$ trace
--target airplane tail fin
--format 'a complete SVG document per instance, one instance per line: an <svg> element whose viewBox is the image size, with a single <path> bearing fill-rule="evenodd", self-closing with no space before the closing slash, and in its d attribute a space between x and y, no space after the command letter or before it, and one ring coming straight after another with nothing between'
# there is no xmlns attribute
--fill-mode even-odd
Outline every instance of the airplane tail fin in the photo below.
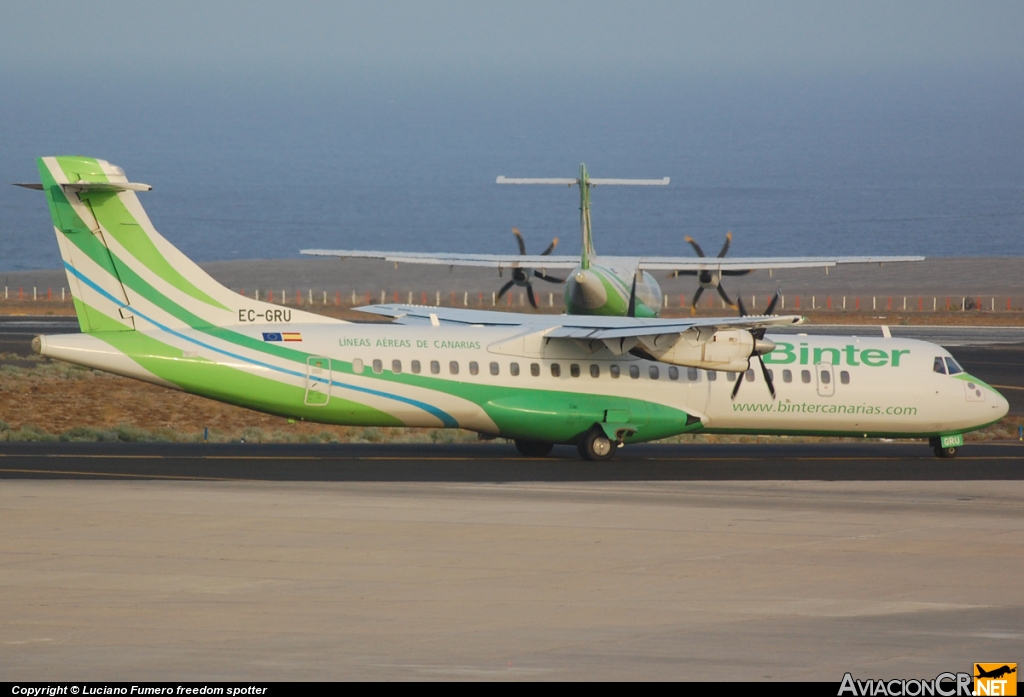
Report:
<svg viewBox="0 0 1024 697"><path fill-rule="evenodd" d="M136 192L151 190L148 185L129 182L120 168L101 159L77 157L40 157L37 162L82 332L125 331L144 328L139 323L170 328L222 326L244 323L281 323L281 307L245 298L220 284L156 231L139 202ZM291 322L338 322L330 318L288 309Z"/></svg>
<svg viewBox="0 0 1024 697"><path fill-rule="evenodd" d="M580 205L581 243L581 257L580 268L586 270L590 268L591 259L596 256L593 246L590 211L590 183L585 165L581 163L579 178Z"/></svg>

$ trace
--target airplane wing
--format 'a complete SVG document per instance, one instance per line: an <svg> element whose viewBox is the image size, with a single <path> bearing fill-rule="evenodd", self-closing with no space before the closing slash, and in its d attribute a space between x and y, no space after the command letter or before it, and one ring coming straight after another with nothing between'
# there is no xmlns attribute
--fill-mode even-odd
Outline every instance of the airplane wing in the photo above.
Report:
<svg viewBox="0 0 1024 697"><path fill-rule="evenodd" d="M399 263L425 264L429 265L507 268L521 268L572 269L580 264L580 256L544 255L436 253L397 252L381 251L310 249L299 250L305 255L350 258L377 259Z"/></svg>
<svg viewBox="0 0 1024 697"><path fill-rule="evenodd" d="M689 330L748 329L803 323L804 318L796 315L747 316L700 318L640 318L609 316L563 315L531 314L402 304L383 304L353 308L358 311L390 317L400 324L437 324L469 326L522 326L545 332L547 337L585 340L609 339L683 333Z"/></svg>
<svg viewBox="0 0 1024 697"><path fill-rule="evenodd" d="M659 257L641 257L635 261L640 269L673 271L674 270L753 270L795 268L815 268L830 267L842 264L888 263L921 261L926 258L922 256L844 256L822 257L750 257L746 258L734 257L729 258Z"/></svg>
<svg viewBox="0 0 1024 697"><path fill-rule="evenodd" d="M857 256L716 258L650 256L638 257L614 257L601 255L598 263L607 264L616 263L624 267L655 271L752 270L795 268L821 268L847 264L889 263L923 261L924 256ZM580 265L579 256L553 255L431 253L349 250L305 249L300 252L305 255L376 259L400 263L452 266L511 268L573 269Z"/></svg>

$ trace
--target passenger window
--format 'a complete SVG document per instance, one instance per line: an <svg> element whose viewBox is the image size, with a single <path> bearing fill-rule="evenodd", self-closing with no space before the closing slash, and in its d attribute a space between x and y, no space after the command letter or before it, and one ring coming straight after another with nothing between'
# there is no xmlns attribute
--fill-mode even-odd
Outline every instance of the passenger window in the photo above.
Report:
<svg viewBox="0 0 1024 697"><path fill-rule="evenodd" d="M830 384L831 380L831 376L830 372L826 370L821 370L820 376L822 384L826 385Z"/></svg>
<svg viewBox="0 0 1024 697"><path fill-rule="evenodd" d="M748 369L745 373L745 380L748 382L753 382L755 378L755 374L753 370L752 369Z"/></svg>
<svg viewBox="0 0 1024 697"><path fill-rule="evenodd" d="M556 363L552 363L550 367L551 377L560 377L560 364Z"/></svg>
<svg viewBox="0 0 1024 697"><path fill-rule="evenodd" d="M455 375L459 374L459 363L456 361L450 361L449 366L450 374Z"/></svg>
<svg viewBox="0 0 1024 697"><path fill-rule="evenodd" d="M840 374L841 383L845 385L850 383L850 375L848 371L841 371Z"/></svg>
<svg viewBox="0 0 1024 697"><path fill-rule="evenodd" d="M944 374L946 373L944 361L942 357L935 357L933 365L933 371L940 374Z"/></svg>
<svg viewBox="0 0 1024 697"><path fill-rule="evenodd" d="M354 373L359 374L363 373L364 369L364 365L362 359L357 358L352 361L352 368Z"/></svg>
<svg viewBox="0 0 1024 697"><path fill-rule="evenodd" d="M727 371L726 374L726 379L730 382L734 382L737 374L734 372Z"/></svg>
<svg viewBox="0 0 1024 697"><path fill-rule="evenodd" d="M811 374L809 370L801 370L801 379L803 383L808 384L811 382Z"/></svg>
<svg viewBox="0 0 1024 697"><path fill-rule="evenodd" d="M611 364L609 368L609 372L612 378L616 379L620 377L620 367L616 364Z"/></svg>
<svg viewBox="0 0 1024 697"><path fill-rule="evenodd" d="M590 370L590 374L592 378L596 378L600 377L600 366L597 364L591 364L589 370Z"/></svg>
<svg viewBox="0 0 1024 697"><path fill-rule="evenodd" d="M414 359L411 363L411 372L418 375L421 371L421 366L420 361Z"/></svg>
<svg viewBox="0 0 1024 697"><path fill-rule="evenodd" d="M649 375L650 379L655 380L659 380L660 372L658 367L652 364L649 368Z"/></svg>
<svg viewBox="0 0 1024 697"><path fill-rule="evenodd" d="M530 369L531 375L536 377L540 375L540 367L538 363L531 363Z"/></svg>
<svg viewBox="0 0 1024 697"><path fill-rule="evenodd" d="M698 369L694 368L687 368L687 379L690 381L695 382L699 381L699 373Z"/></svg>
<svg viewBox="0 0 1024 697"><path fill-rule="evenodd" d="M435 375L440 373L440 365L438 361L432 360L430 363L430 369L431 373Z"/></svg>
<svg viewBox="0 0 1024 697"><path fill-rule="evenodd" d="M957 374L964 372L962 368L958 365L954 359L950 357L946 357L945 361L947 366L949 376Z"/></svg>
<svg viewBox="0 0 1024 697"><path fill-rule="evenodd" d="M509 369L512 376L518 376L520 372L518 363L512 362L514 363L510 363Z"/></svg>
<svg viewBox="0 0 1024 697"><path fill-rule="evenodd" d="M709 382L712 381L716 381L717 379L717 371L712 370L708 370L707 373L707 378Z"/></svg>
<svg viewBox="0 0 1024 697"><path fill-rule="evenodd" d="M383 369L382 361L379 359L374 359L372 363L372 369L374 373L378 374L382 373Z"/></svg>
<svg viewBox="0 0 1024 697"><path fill-rule="evenodd" d="M679 376L679 369L675 366L670 366L668 369L668 375L670 380L678 380Z"/></svg>
<svg viewBox="0 0 1024 697"><path fill-rule="evenodd" d="M395 374L400 374L402 371L402 365L400 360L392 360L392 372Z"/></svg>
<svg viewBox="0 0 1024 697"><path fill-rule="evenodd" d="M773 382L774 382L775 378L773 369L767 369L768 378Z"/></svg>
<svg viewBox="0 0 1024 697"><path fill-rule="evenodd" d="M499 374L500 370L498 362L491 362L489 366L490 374L495 376Z"/></svg>
<svg viewBox="0 0 1024 697"><path fill-rule="evenodd" d="M570 364L570 373L571 377L578 378L580 375L580 366L577 364Z"/></svg>
<svg viewBox="0 0 1024 697"><path fill-rule="evenodd" d="M471 375L478 375L479 371L479 367L477 362L471 361L469 364L469 371Z"/></svg>
<svg viewBox="0 0 1024 697"><path fill-rule="evenodd" d="M630 377L634 379L638 379L640 374L639 367L635 365L630 365L629 368Z"/></svg>
<svg viewBox="0 0 1024 697"><path fill-rule="evenodd" d="M784 369L782 375L784 383L791 383L793 378L792 371L788 369Z"/></svg>

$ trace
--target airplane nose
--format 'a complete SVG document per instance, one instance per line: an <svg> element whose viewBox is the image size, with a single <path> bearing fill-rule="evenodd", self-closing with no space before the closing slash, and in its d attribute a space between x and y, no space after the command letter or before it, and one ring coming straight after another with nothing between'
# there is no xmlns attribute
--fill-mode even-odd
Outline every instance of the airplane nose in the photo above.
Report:
<svg viewBox="0 0 1024 697"><path fill-rule="evenodd" d="M1000 419L1006 416L1009 411L1009 404L1007 399L1000 393L994 390L993 391L992 407L994 419Z"/></svg>

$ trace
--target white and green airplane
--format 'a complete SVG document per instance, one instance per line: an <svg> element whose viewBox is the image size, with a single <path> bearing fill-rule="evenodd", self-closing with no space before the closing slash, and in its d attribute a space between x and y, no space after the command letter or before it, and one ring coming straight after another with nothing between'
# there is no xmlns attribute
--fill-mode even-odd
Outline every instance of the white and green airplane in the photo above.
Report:
<svg viewBox="0 0 1024 697"><path fill-rule="evenodd" d="M555 443L576 444L583 458L609 458L621 445L688 433L801 434L929 439L939 455L954 455L964 433L996 422L1008 412L1008 402L991 387L965 373L945 349L925 342L885 338L765 336L770 327L803 321L798 316L777 316L668 319L628 317L517 314L402 305L370 306L362 310L395 318L391 324L347 322L247 298L219 284L156 231L135 194L151 187L129 181L121 169L105 161L86 157L44 157L38 161L42 183L27 186L45 191L81 329L80 334L37 336L32 344L39 354L285 417L332 424L456 428L512 439L525 456L544 456ZM761 373L749 367L756 356Z"/></svg>
<svg viewBox="0 0 1024 697"><path fill-rule="evenodd" d="M694 275L700 284L690 308L695 311L698 298L704 290L715 290L730 307L737 307L721 286L723 276L742 275L758 269L827 268L840 264L921 261L922 256L869 256L724 258L731 242L731 232L718 257L705 257L699 245L689 237L685 238L694 248L699 257L613 256L597 256L593 245L590 209L590 191L592 187L612 185L667 186L671 179L601 179L589 177L585 165L581 164L578 178L497 178L497 184L577 186L580 196L581 253L578 257L551 255L558 238L540 255L527 255L520 231L513 228L519 248L519 255L492 254L392 252L383 251L311 249L300 250L307 255L378 259L402 263L487 267L511 270L512 278L500 289L499 297L513 286L525 287L531 306L538 307L531 284L534 278L565 284L564 298L567 314L576 315L658 317L662 308L664 298L661 288L650 271L672 271L671 276ZM565 280L547 275L547 269L567 269L572 271Z"/></svg>

